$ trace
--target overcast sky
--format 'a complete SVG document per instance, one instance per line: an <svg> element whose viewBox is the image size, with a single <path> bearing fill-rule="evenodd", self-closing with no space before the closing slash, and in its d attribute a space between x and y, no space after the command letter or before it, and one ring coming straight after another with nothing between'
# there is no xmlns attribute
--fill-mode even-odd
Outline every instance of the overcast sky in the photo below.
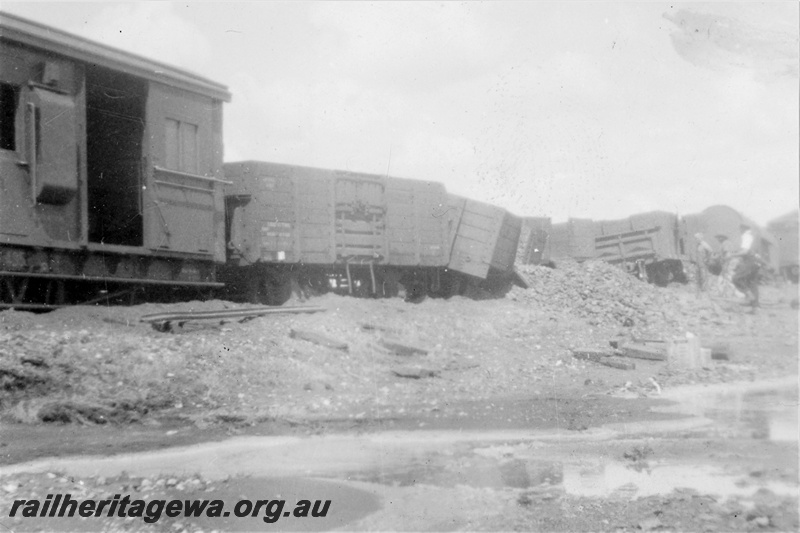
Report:
<svg viewBox="0 0 800 533"><path fill-rule="evenodd" d="M797 207L799 194L798 2L764 3L446 2L248 2L20 3L2 2L5 11L193 71L229 86L234 100L225 107L225 160L255 159L442 181L450 191L501 205L520 215L551 216L556 223L570 217L621 218L652 209L688 214L715 204L728 204L762 224Z"/></svg>

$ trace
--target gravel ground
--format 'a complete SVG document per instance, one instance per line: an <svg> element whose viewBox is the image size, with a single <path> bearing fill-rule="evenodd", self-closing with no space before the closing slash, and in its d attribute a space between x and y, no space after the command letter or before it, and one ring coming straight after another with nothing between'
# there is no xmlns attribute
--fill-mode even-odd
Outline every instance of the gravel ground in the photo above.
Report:
<svg viewBox="0 0 800 533"><path fill-rule="evenodd" d="M663 288L648 285L603 262L567 263L558 268L522 267L522 273L532 286L528 289L513 288L504 298L478 301L461 297L411 304L398 299L368 300L329 295L313 298L308 304L325 308L323 313L295 315L272 315L245 321L191 321L169 333L158 332L139 318L159 311L233 309L248 306L220 301L126 307L73 307L45 314L9 311L0 313L0 412L5 421L110 424L152 422L160 416L179 417L201 427L218 423L246 423L279 419L370 418L439 407L448 402L569 391L655 395L666 387L687 383L736 381L797 373L797 324L797 314L788 303L797 296L797 286L765 287L765 308L750 316L740 304L693 292L692 288L679 285ZM572 349L610 350L609 341L624 343L634 338L683 338L690 331L706 346L723 341L730 347L730 359L688 371L663 362L635 360L636 370L621 370L572 358ZM345 350L291 337L292 329L316 334L346 345ZM427 352L401 356L384 343L389 339Z"/></svg>
<svg viewBox="0 0 800 533"><path fill-rule="evenodd" d="M3 462L7 464L35 457L114 447L122 451L126 442L141 442L143 448L189 443L269 426L268 432L382 429L387 419L398 428L432 426L470 419L480 428L501 427L508 413L508 427L556 428L579 431L611 421L630 421L642 416L664 391L679 385L745 381L797 374L798 344L796 286L764 287L762 309L750 315L740 303L679 285L662 288L648 285L609 265L564 263L556 269L528 266L519 268L531 288L513 288L502 299L430 299L414 305L398 299L368 300L326 295L304 303L325 309L315 314L267 316L244 321L193 321L164 333L139 320L145 315L165 311L239 309L249 306L220 301L126 307L72 307L45 314L10 311L0 313L0 419L4 429ZM719 504L691 494L603 502L556 493L492 492L496 517L482 511L460 526L473 530L521 529L564 530L649 530L685 528L687 516L711 531L795 528L798 514L790 502L767 497L754 508L735 502ZM236 489L242 480L206 480L198 476L71 478L57 472L4 476L0 504L70 489L76 498L121 492L145 498L194 497ZM729 357L692 370L666 361L632 360L637 368L624 371L573 357L573 349L611 351L610 340L620 345L635 339L682 339L691 332L706 346L725 343ZM116 519L80 521L51 527L75 530L183 530L189 526L178 521L153 525ZM406 355L392 348L393 341L422 351ZM323 335L329 342L303 341L303 333Z"/></svg>

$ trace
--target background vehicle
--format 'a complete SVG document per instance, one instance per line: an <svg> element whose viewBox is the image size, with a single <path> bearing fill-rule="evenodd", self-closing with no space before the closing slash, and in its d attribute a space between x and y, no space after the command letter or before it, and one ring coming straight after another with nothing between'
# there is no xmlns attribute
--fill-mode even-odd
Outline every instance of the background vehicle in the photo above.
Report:
<svg viewBox="0 0 800 533"><path fill-rule="evenodd" d="M779 251L784 250L783 241L794 242L794 252L790 251L785 256L785 271L791 272L791 264L797 265L796 222L792 241L791 217L781 218L774 227L785 228L786 235L779 240L769 231L762 228L729 206L718 205L710 207L699 213L681 216L665 212L650 212L633 215L624 219L605 221L595 221L587 219L571 219L567 222L551 225L545 248L553 260L569 258L579 261L598 259L619 265L638 277L659 285L687 281L687 265L697 261L697 242L694 235L699 233L715 250L720 251L716 235L726 235L734 249L740 246L740 224L747 224L756 231L756 251L764 262L766 275L779 270ZM522 262L535 263L543 259L526 252L522 257ZM531 228L528 239L531 243L542 240ZM540 220L532 223L539 227L545 226ZM538 229L540 236L545 230Z"/></svg>

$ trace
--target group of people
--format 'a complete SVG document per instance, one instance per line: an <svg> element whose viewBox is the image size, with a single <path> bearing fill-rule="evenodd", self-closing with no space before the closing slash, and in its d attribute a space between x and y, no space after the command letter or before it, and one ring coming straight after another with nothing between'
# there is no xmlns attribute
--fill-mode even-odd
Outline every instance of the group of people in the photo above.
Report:
<svg viewBox="0 0 800 533"><path fill-rule="evenodd" d="M760 270L760 262L755 249L755 235L752 228L746 224L740 225L741 237L739 249L735 249L726 235L719 234L715 236L718 242L718 250L715 251L713 247L705 241L702 233L694 234L698 243L697 280L699 290L706 288L708 277L707 272L718 277L718 288L721 293L726 293L730 287L737 293L746 297L749 305L754 308L759 307L759 291L758 286Z"/></svg>

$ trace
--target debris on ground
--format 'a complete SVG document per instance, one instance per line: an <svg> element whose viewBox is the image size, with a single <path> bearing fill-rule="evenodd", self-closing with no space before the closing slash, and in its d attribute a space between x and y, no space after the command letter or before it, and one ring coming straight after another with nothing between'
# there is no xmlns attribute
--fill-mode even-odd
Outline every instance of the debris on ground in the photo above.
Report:
<svg viewBox="0 0 800 533"><path fill-rule="evenodd" d="M609 357L599 361L598 362L602 365L622 370L634 370L636 367L635 363L628 361L626 361L616 357Z"/></svg>
<svg viewBox="0 0 800 533"><path fill-rule="evenodd" d="M608 352L597 350L578 349L576 350L572 350L572 354L574 358L581 360L586 360L594 362L600 362L613 355L613 354Z"/></svg>
<svg viewBox="0 0 800 533"><path fill-rule="evenodd" d="M409 356L416 355L427 355L429 350L393 339L383 339L379 341L380 345L397 355Z"/></svg>
<svg viewBox="0 0 800 533"><path fill-rule="evenodd" d="M621 349L619 355L624 357L658 361L666 361L667 357L666 349L657 348L642 344L626 344Z"/></svg>
<svg viewBox="0 0 800 533"><path fill-rule="evenodd" d="M391 372L399 377L417 379L433 377L437 377L440 373L438 371L420 367L392 367Z"/></svg>
<svg viewBox="0 0 800 533"><path fill-rule="evenodd" d="M657 394L659 389L684 384L749 380L797 372L797 314L786 306L752 315L724 310L714 301L680 284L662 288L649 285L613 266L598 262L576 263L567 261L552 268L527 265L518 268L531 288L512 288L503 298L478 301L459 296L448 299L430 299L411 305L399 299L360 299L330 294L314 297L311 304L325 313L274 313L249 320L187 326L170 335L159 334L139 320L144 316L162 317L188 312L239 314L253 306L217 301L138 305L133 307L77 306L40 314L10 310L0 312L0 414L10 420L32 423L43 421L103 424L148 423L163 416L206 427L231 414L249 421L347 416L367 410L374 416L391 416L395 411L428 402L479 400L515 395L531 395L557 389L562 395L581 394L588 379L593 393ZM660 351L669 346L664 340L685 338L687 330L708 341L711 354L723 353L714 343L727 343L726 353L742 354L734 361L708 357L701 365L684 366L656 360L621 358L626 347L642 345ZM442 379L399 379L393 371L401 356L411 368L424 356L424 368L437 370ZM763 287L764 299L787 300L792 287ZM635 325L626 328L623 318L631 318ZM632 390L621 386L626 380L634 383ZM128 408L117 401L127 397Z"/></svg>
<svg viewBox="0 0 800 533"><path fill-rule="evenodd" d="M343 342L337 340L322 334L310 331L298 329L290 329L290 338L304 340L316 344L337 350L348 351L349 347L347 343Z"/></svg>

